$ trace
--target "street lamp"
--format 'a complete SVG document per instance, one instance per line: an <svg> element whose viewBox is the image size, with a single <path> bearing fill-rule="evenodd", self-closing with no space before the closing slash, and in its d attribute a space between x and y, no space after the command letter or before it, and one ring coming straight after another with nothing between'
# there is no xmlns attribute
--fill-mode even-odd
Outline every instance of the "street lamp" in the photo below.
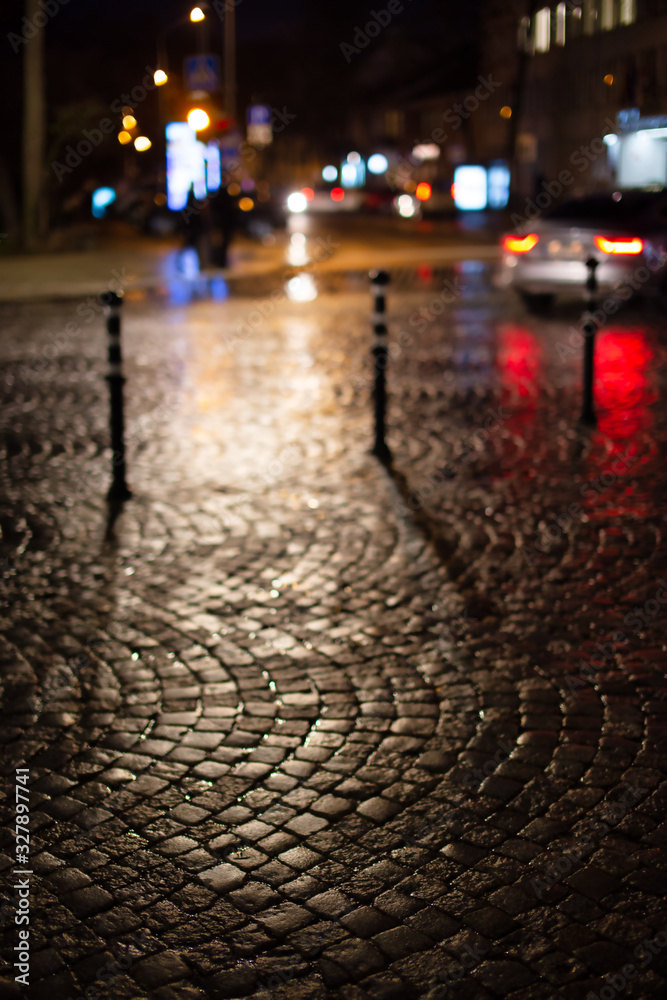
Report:
<svg viewBox="0 0 667 1000"><path fill-rule="evenodd" d="M235 30L235 7L240 0L228 0L225 6L223 54L224 78L224 100L226 115L230 121L236 121L236 53ZM200 6L194 7L187 16L181 18L161 29L158 35L157 56L158 68L154 75L154 81L159 87L168 81L165 39L167 31L189 20L194 23L205 21L210 10L210 4L204 1ZM206 37L202 36L202 49L206 49Z"/></svg>
<svg viewBox="0 0 667 1000"><path fill-rule="evenodd" d="M202 108L193 108L188 114L187 118L189 126L195 131L201 131L207 128L210 123L209 115Z"/></svg>

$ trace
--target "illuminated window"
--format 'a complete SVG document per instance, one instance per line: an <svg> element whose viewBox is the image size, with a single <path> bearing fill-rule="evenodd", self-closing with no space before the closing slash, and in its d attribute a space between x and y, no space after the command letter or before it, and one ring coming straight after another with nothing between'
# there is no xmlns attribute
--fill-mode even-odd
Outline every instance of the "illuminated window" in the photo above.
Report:
<svg viewBox="0 0 667 1000"><path fill-rule="evenodd" d="M633 23L636 19L636 0L621 0L620 5L620 23L624 25Z"/></svg>
<svg viewBox="0 0 667 1000"><path fill-rule="evenodd" d="M583 10L584 32L587 34L593 34L596 29L596 24L598 16L598 0L584 0L584 5Z"/></svg>
<svg viewBox="0 0 667 1000"><path fill-rule="evenodd" d="M561 46L565 45L566 29L566 19L567 7L566 3L558 3L556 10L556 27L555 44Z"/></svg>
<svg viewBox="0 0 667 1000"><path fill-rule="evenodd" d="M602 0L601 19L601 26L602 30L610 30L614 28L615 24L615 0Z"/></svg>
<svg viewBox="0 0 667 1000"><path fill-rule="evenodd" d="M546 52L550 49L551 23L551 13L550 8L546 7L537 12L535 16L535 50L538 52Z"/></svg>

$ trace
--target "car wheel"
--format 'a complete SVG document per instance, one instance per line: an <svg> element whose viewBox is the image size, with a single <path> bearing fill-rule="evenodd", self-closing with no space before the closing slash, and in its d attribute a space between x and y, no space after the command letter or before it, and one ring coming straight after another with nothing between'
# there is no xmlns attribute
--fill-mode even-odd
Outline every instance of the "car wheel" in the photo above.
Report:
<svg viewBox="0 0 667 1000"><path fill-rule="evenodd" d="M555 298L554 294L544 293L530 293L520 290L519 295L526 309L530 312L538 315L548 313L553 306Z"/></svg>

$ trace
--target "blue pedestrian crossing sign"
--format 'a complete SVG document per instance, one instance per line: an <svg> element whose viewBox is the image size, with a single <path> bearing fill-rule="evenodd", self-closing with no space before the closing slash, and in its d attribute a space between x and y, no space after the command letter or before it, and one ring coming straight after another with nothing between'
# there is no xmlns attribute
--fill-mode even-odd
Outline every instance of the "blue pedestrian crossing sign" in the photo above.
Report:
<svg viewBox="0 0 667 1000"><path fill-rule="evenodd" d="M202 91L211 92L220 89L220 61L217 55L200 55L186 58L184 62L184 82L186 91Z"/></svg>

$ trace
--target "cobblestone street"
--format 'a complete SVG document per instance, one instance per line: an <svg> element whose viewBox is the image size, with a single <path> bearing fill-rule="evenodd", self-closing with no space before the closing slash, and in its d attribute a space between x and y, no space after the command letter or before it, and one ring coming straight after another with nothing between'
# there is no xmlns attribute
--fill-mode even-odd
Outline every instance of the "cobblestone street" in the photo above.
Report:
<svg viewBox="0 0 667 1000"><path fill-rule="evenodd" d="M105 499L110 469L104 318L78 300L0 306L2 595L6 621L0 638L4 793L1 998L75 1000L269 1000L590 1000L657 1000L667 995L667 742L667 625L665 323L656 311L627 311L598 334L598 429L579 430L581 347L571 347L578 312L533 320L491 286L487 265L468 261L453 269L394 272L388 294L390 337L388 440L394 456L393 476L371 457L371 303L366 275L327 275L314 302L290 302L266 277L262 293L197 300L130 289L123 308L130 501L111 518ZM15 768L30 769L30 986L15 982L17 852L14 805Z"/></svg>

